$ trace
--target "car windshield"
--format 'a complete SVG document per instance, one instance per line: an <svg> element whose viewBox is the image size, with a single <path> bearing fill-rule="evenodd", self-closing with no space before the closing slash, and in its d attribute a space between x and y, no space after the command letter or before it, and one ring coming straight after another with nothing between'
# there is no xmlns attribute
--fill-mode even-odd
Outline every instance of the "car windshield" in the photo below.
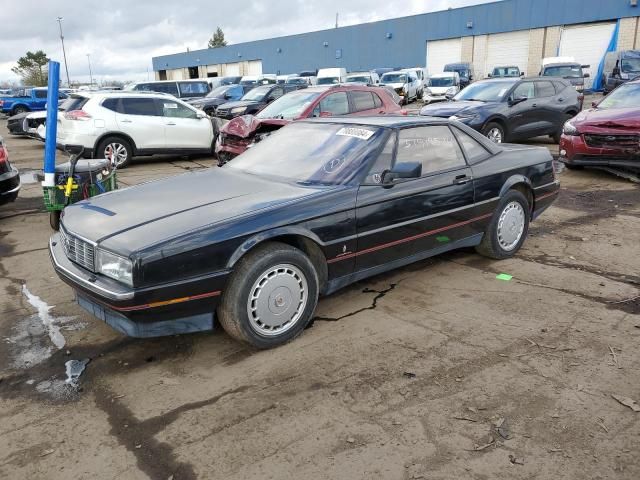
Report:
<svg viewBox="0 0 640 480"><path fill-rule="evenodd" d="M286 81L286 84L303 85L309 83L303 78L291 78Z"/></svg>
<svg viewBox="0 0 640 480"><path fill-rule="evenodd" d="M257 118L268 119L282 119L291 120L300 116L302 113L320 94L319 92L307 92L303 91L292 92L277 99L257 114Z"/></svg>
<svg viewBox="0 0 640 480"><path fill-rule="evenodd" d="M623 57L621 64L622 72L628 73L631 72L640 72L640 57Z"/></svg>
<svg viewBox="0 0 640 480"><path fill-rule="evenodd" d="M543 76L559 77L566 78L582 78L583 74L582 69L580 65L560 65L558 66L554 66L546 67L543 72Z"/></svg>
<svg viewBox="0 0 640 480"><path fill-rule="evenodd" d="M262 101L266 95L270 92L272 87L268 86L260 86L262 87L257 87L251 90L245 94L242 98L242 100L255 101Z"/></svg>
<svg viewBox="0 0 640 480"><path fill-rule="evenodd" d="M340 83L338 77L320 77L322 78L318 78L317 84L320 85L324 85L335 84Z"/></svg>
<svg viewBox="0 0 640 480"><path fill-rule="evenodd" d="M406 83L407 79L407 75L403 74L398 74L391 73L387 74L384 74L381 79L381 82L386 83Z"/></svg>
<svg viewBox="0 0 640 480"><path fill-rule="evenodd" d="M253 79L254 80L241 80L240 83L241 85L248 86L253 86L257 84L257 80Z"/></svg>
<svg viewBox="0 0 640 480"><path fill-rule="evenodd" d="M469 76L468 71L466 68L462 67L445 67L445 72L456 72L458 73L460 77L464 77L465 78Z"/></svg>
<svg viewBox="0 0 640 480"><path fill-rule="evenodd" d="M371 83L371 77L362 75L363 76L348 76L346 80L349 83Z"/></svg>
<svg viewBox="0 0 640 480"><path fill-rule="evenodd" d="M452 77L437 77L435 78L433 77L428 80L428 86L433 87L446 87L453 86L454 84L454 78Z"/></svg>
<svg viewBox="0 0 640 480"><path fill-rule="evenodd" d="M337 185L350 181L366 166L365 157L377 144L383 129L376 127L347 124L336 124L296 122L272 134L246 151L224 167L263 177L274 177L311 185Z"/></svg>
<svg viewBox="0 0 640 480"><path fill-rule="evenodd" d="M516 77L520 75L519 69L516 67L499 67L494 69L492 73L492 76L501 77Z"/></svg>
<svg viewBox="0 0 640 480"><path fill-rule="evenodd" d="M632 108L640 108L640 84L636 83L627 83L629 84L624 84L614 90L609 94L597 105L597 109Z"/></svg>
<svg viewBox="0 0 640 480"><path fill-rule="evenodd" d="M457 94L453 99L456 101L470 101L497 102L502 100L506 94L515 83L512 81L488 81L484 82L477 82L470 85Z"/></svg>
<svg viewBox="0 0 640 480"><path fill-rule="evenodd" d="M222 97L231 87L229 86L221 86L214 89L205 96L211 98L215 98Z"/></svg>

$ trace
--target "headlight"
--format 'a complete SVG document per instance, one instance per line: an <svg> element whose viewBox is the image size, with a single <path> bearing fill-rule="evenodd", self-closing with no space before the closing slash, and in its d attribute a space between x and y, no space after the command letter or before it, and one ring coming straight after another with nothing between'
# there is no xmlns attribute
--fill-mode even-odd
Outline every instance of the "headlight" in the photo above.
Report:
<svg viewBox="0 0 640 480"><path fill-rule="evenodd" d="M99 273L131 286L133 285L132 278L132 264L130 260L100 249L97 249L96 268Z"/></svg>
<svg viewBox="0 0 640 480"><path fill-rule="evenodd" d="M231 109L231 114L236 114L244 112L246 109L246 107L236 107Z"/></svg>
<svg viewBox="0 0 640 480"><path fill-rule="evenodd" d="M575 136L579 135L578 129L575 126L571 121L572 120L568 120L564 125L563 128L563 134L570 136Z"/></svg>
<svg viewBox="0 0 640 480"><path fill-rule="evenodd" d="M456 87L449 87L446 92L446 94L449 94L454 95L456 93L455 88Z"/></svg>
<svg viewBox="0 0 640 480"><path fill-rule="evenodd" d="M449 120L460 121L458 122L466 123L476 118L476 115L466 115L460 114L462 115L454 115L449 117Z"/></svg>

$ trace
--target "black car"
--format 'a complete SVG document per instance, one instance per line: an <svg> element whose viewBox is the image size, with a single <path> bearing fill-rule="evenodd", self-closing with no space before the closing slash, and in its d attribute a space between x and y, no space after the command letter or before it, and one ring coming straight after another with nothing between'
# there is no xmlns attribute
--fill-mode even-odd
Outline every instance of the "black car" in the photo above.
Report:
<svg viewBox="0 0 640 480"><path fill-rule="evenodd" d="M27 134L25 128L25 117L33 112L24 112L12 116L8 118L7 123L7 128L10 134L17 136L23 136Z"/></svg>
<svg viewBox="0 0 640 480"><path fill-rule="evenodd" d="M228 103L233 100L240 100L251 88L235 84L233 85L223 85L216 88L209 92L205 97L189 100L186 102L197 108L202 110L209 115L213 116L217 107L223 104Z"/></svg>
<svg viewBox="0 0 640 480"><path fill-rule="evenodd" d="M481 254L497 259L512 257L524 243L530 222L551 205L560 189L547 148L516 145L497 146L461 123L408 115L300 120L277 131L221 168L194 172L101 195L66 207L59 231L50 238L50 254L57 274L75 289L80 305L118 330L132 336L154 336L211 329L217 320L231 336L260 348L274 347L299 335L312 318L319 297L362 279L453 249L474 246ZM146 205L132 210L131 205Z"/></svg>
<svg viewBox="0 0 640 480"><path fill-rule="evenodd" d="M10 164L7 150L2 137L0 137L0 205L15 201L21 186L18 169Z"/></svg>
<svg viewBox="0 0 640 480"><path fill-rule="evenodd" d="M581 109L581 101L574 87L565 79L536 78L514 79L504 78L478 81L461 91L449 102L427 105L421 109L420 115L438 117L451 118L467 125L480 132L496 143L519 140L544 135L548 135L559 142L564 122L578 113Z"/></svg>
<svg viewBox="0 0 640 480"><path fill-rule="evenodd" d="M283 85L268 84L256 87L247 92L239 101L229 102L223 104L218 107L215 112L215 116L227 120L229 120L238 116L248 114L255 114L265 106L288 92L300 89L302 85L287 84Z"/></svg>
<svg viewBox="0 0 640 480"><path fill-rule="evenodd" d="M467 87L470 83L474 81L473 63L463 62L461 63L453 63L445 65L443 71L446 72L458 72L460 79L460 85L461 89Z"/></svg>

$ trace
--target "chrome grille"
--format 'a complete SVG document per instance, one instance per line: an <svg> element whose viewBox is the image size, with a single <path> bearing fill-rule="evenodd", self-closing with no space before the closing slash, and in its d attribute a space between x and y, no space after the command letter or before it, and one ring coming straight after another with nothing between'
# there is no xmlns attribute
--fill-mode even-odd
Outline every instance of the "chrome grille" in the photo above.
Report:
<svg viewBox="0 0 640 480"><path fill-rule="evenodd" d="M633 149L637 150L640 145L640 136L632 134L624 135L585 134L584 137L587 145L591 147L612 148Z"/></svg>
<svg viewBox="0 0 640 480"><path fill-rule="evenodd" d="M95 269L94 253L95 254L93 245L67 232L61 225L59 230L63 248L67 257L73 262L93 272Z"/></svg>

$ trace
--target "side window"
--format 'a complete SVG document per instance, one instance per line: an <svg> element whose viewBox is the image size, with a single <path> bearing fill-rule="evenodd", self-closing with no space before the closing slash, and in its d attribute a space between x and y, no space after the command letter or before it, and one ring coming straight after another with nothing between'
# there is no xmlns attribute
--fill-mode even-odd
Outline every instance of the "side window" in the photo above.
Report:
<svg viewBox="0 0 640 480"><path fill-rule="evenodd" d="M35 97L38 98L46 98L47 96L47 91L45 90L35 90ZM65 98L61 96L64 94L60 95L59 94L59 98Z"/></svg>
<svg viewBox="0 0 640 480"><path fill-rule="evenodd" d="M374 101L374 108L381 108L383 105L383 103L379 96L375 93L372 93L372 94Z"/></svg>
<svg viewBox="0 0 640 480"><path fill-rule="evenodd" d="M179 82L180 94L181 97L185 97L202 96L209 92L208 86L206 82ZM174 86L175 89L175 85L169 84ZM168 93L173 93L171 92L165 92Z"/></svg>
<svg viewBox="0 0 640 480"><path fill-rule="evenodd" d="M159 115L157 110L155 100L152 98L121 98L123 113L130 115L153 116L157 116Z"/></svg>
<svg viewBox="0 0 640 480"><path fill-rule="evenodd" d="M523 82L516 87L512 94L513 98L517 98L524 97L528 99L536 98L535 97L534 85L533 82Z"/></svg>
<svg viewBox="0 0 640 480"><path fill-rule="evenodd" d="M467 134L456 128L452 128L461 145L469 164L475 164L489 157L490 153L477 141Z"/></svg>
<svg viewBox="0 0 640 480"><path fill-rule="evenodd" d="M183 105L175 101L162 99L157 99L162 109L162 114L164 117L181 118L187 118L196 119L197 117L195 112Z"/></svg>
<svg viewBox="0 0 640 480"><path fill-rule="evenodd" d="M280 98L284 93L283 89L281 88L275 88L277 89L272 90L267 99L270 101L273 100Z"/></svg>
<svg viewBox="0 0 640 480"><path fill-rule="evenodd" d="M399 134L396 163L405 162L422 162L422 176L437 172L466 166L464 158L456 140L448 126L428 126L403 129Z"/></svg>
<svg viewBox="0 0 640 480"><path fill-rule="evenodd" d="M352 91L351 95L354 107L354 112L359 112L361 111L374 109L375 107L373 96L371 92L361 91Z"/></svg>
<svg viewBox="0 0 640 480"><path fill-rule="evenodd" d="M555 89L552 83L548 81L540 81L535 83L536 91L536 98L553 97L556 93Z"/></svg>
<svg viewBox="0 0 640 480"><path fill-rule="evenodd" d="M154 91L162 93L167 93L176 96L178 95L178 90L177 86L175 82L169 82L165 83L150 84L149 89L150 91Z"/></svg>
<svg viewBox="0 0 640 480"><path fill-rule="evenodd" d="M392 165L394 148L395 148L396 140L397 136L394 130L390 135L384 147L373 164L364 180L363 184L378 184L382 183L382 173L386 170L390 169Z"/></svg>
<svg viewBox="0 0 640 480"><path fill-rule="evenodd" d="M338 92L331 94L321 100L319 105L320 109L320 115L323 113L328 113L333 116L340 115L344 115L349 113L349 108L348 103L347 96L346 92Z"/></svg>
<svg viewBox="0 0 640 480"><path fill-rule="evenodd" d="M139 91L152 91L152 90L149 84L144 83L142 84L137 84L134 88L134 90Z"/></svg>
<svg viewBox="0 0 640 480"><path fill-rule="evenodd" d="M107 98L109 99L105 99L102 103L102 107L115 112L119 113L123 113L123 111L121 105L120 99L116 98Z"/></svg>

